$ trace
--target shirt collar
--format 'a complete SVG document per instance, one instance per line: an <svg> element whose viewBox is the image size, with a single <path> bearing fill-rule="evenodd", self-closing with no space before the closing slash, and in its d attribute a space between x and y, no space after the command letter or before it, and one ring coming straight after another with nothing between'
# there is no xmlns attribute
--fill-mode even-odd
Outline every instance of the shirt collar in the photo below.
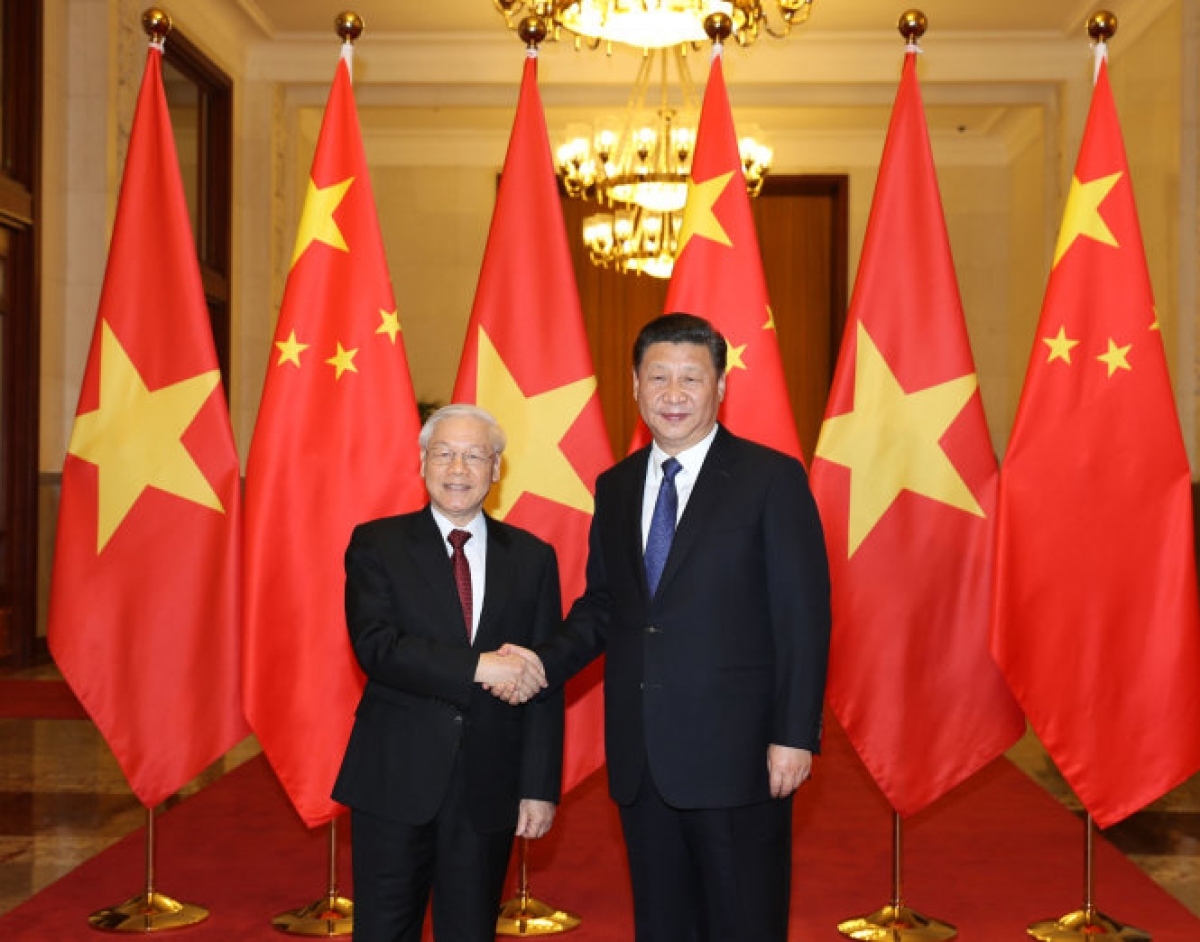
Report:
<svg viewBox="0 0 1200 942"><path fill-rule="evenodd" d="M720 424L714 423L713 427L705 438L674 456L682 466L681 473L690 477L697 475L709 451L716 436ZM653 443L651 447L650 459L651 473L656 482L662 478L662 463L670 456L659 447L657 443Z"/></svg>
<svg viewBox="0 0 1200 942"><path fill-rule="evenodd" d="M431 504L430 509L444 542L448 542L448 534L455 529L461 529L470 532L474 541L478 544L486 542L486 517L481 511L465 526L457 525L451 521Z"/></svg>

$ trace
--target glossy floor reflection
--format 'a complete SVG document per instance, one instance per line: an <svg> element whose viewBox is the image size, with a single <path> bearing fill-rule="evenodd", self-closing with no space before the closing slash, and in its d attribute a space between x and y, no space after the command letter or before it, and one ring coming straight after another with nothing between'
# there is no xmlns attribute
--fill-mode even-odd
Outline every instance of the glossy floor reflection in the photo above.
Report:
<svg viewBox="0 0 1200 942"><path fill-rule="evenodd" d="M0 719L0 915L6 912L145 823L145 811L130 792L111 753L91 722L83 720L28 720ZM1193 912L1200 916L1200 775L1144 810L1105 832L1105 837ZM1036 740L1029 735L1008 753L1015 764L1073 811L1080 812L1080 806ZM188 795L258 753L258 744L251 736L181 792ZM56 676L51 667L0 676L31 678ZM142 888L130 887L130 896Z"/></svg>

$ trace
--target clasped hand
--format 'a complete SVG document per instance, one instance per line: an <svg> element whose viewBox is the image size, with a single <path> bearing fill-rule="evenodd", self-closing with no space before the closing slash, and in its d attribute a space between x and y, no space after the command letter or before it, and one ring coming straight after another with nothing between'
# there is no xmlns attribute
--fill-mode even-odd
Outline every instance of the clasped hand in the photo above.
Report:
<svg viewBox="0 0 1200 942"><path fill-rule="evenodd" d="M526 702L548 685L541 659L531 650L512 644L506 644L495 651L481 654L475 674L475 680L496 697L511 705L518 705Z"/></svg>

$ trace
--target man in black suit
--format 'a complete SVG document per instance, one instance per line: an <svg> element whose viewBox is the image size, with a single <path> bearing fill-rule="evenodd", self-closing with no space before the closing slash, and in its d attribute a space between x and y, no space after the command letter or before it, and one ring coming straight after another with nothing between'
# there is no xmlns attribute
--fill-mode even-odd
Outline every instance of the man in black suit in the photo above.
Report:
<svg viewBox="0 0 1200 942"><path fill-rule="evenodd" d="M418 942L431 892L433 927L438 942L492 942L513 835L536 838L550 829L560 791L563 707L561 692L549 692L527 705L514 706L494 697L485 687L515 702L525 701L545 685L539 666L496 650L508 642L531 646L548 639L561 625L562 608L554 549L528 533L486 516L481 510L492 483L499 478L505 435L488 412L473 406L453 405L436 412L420 433L421 468L431 503L419 512L376 520L356 527L346 554L346 615L350 638L367 680L333 796L353 810L354 938L360 942Z"/></svg>
<svg viewBox="0 0 1200 942"><path fill-rule="evenodd" d="M762 942L787 938L790 883L792 794L808 776L819 744L830 627L828 564L817 510L800 461L734 436L716 422L725 387L726 341L705 319L671 313L645 326L634 345L634 395L654 441L598 478L584 594L573 606L561 635L538 650L552 689L600 653L605 653L606 752L611 796L619 805L633 888L638 942Z"/></svg>

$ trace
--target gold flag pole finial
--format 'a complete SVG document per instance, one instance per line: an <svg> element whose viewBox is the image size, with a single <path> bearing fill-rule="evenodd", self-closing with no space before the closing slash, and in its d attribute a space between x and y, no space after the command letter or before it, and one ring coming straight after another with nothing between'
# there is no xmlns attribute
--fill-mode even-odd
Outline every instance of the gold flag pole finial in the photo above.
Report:
<svg viewBox="0 0 1200 942"><path fill-rule="evenodd" d="M153 42L162 44L173 27L170 15L160 8L152 7L146 9L143 13L141 19L143 29Z"/></svg>
<svg viewBox="0 0 1200 942"><path fill-rule="evenodd" d="M365 25L363 20L359 14L353 11L342 11L334 19L335 32L343 42L352 44L361 36Z"/></svg>
<svg viewBox="0 0 1200 942"><path fill-rule="evenodd" d="M713 42L723 45L733 33L733 20L729 14L719 10L711 13L705 17L703 25L706 33Z"/></svg>
<svg viewBox="0 0 1200 942"><path fill-rule="evenodd" d="M908 9L900 15L897 25L898 30L908 45L915 45L921 38L927 30L928 22L926 15L919 9Z"/></svg>
<svg viewBox="0 0 1200 942"><path fill-rule="evenodd" d="M1118 17L1113 13L1106 10L1100 10L1091 15L1088 19L1086 24L1087 32L1093 42L1106 43L1112 38L1118 28Z"/></svg>
<svg viewBox="0 0 1200 942"><path fill-rule="evenodd" d="M521 19L516 29L516 34L528 49L536 50L548 35L548 26L544 17L532 14Z"/></svg>

